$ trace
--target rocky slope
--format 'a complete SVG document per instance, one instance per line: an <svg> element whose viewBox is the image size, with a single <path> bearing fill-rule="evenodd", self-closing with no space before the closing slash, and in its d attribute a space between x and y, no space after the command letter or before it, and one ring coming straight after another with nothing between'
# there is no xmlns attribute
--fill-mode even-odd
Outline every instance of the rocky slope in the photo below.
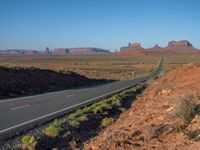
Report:
<svg viewBox="0 0 200 150"><path fill-rule="evenodd" d="M118 150L154 149L167 150L182 150L199 149L200 143L200 106L199 108L200 100L200 80L199 76L200 72L200 64L192 65L194 64L188 64L175 70L173 70L169 73L156 81L148 87L143 97L140 97L133 103L131 108L120 116L120 118L113 124L100 133L99 135L86 143L85 144L84 149L89 150L99 150L103 149Z"/></svg>

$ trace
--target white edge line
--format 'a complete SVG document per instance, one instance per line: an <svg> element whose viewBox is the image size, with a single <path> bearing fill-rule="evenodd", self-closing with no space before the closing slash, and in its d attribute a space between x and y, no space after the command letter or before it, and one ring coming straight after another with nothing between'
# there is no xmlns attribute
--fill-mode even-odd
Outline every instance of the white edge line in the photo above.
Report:
<svg viewBox="0 0 200 150"><path fill-rule="evenodd" d="M78 104L73 105L63 109L50 113L46 115L44 115L40 117L30 120L26 122L24 122L20 124L4 129L0 131L0 133L2 133L16 128L27 124L31 123L35 121L37 121L44 118L57 114L71 108L81 105L85 103L93 101L95 99L97 99L105 96L111 94L113 94L119 91L124 90L128 88L133 86L142 82L146 80L144 80L142 81L139 82L139 83L137 82L130 86L130 85L119 89L108 93L94 98L88 100Z"/></svg>

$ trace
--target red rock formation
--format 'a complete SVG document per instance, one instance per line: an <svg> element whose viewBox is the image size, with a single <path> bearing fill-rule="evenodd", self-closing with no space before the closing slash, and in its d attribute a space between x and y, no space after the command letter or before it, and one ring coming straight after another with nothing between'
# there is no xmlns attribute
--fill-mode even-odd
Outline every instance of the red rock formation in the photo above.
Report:
<svg viewBox="0 0 200 150"><path fill-rule="evenodd" d="M86 54L101 53L109 53L109 51L103 49L97 48L70 48L69 50L70 54Z"/></svg>
<svg viewBox="0 0 200 150"><path fill-rule="evenodd" d="M166 51L166 49L162 47L161 47L157 44L153 47L146 50L149 52L159 52Z"/></svg>
<svg viewBox="0 0 200 150"><path fill-rule="evenodd" d="M21 49L23 50L19 49L10 49L6 50L1 50L0 53L2 55L35 55L40 53L36 50L25 50Z"/></svg>
<svg viewBox="0 0 200 150"><path fill-rule="evenodd" d="M34 55L38 54L38 51L34 50L26 50L22 53L25 55Z"/></svg>
<svg viewBox="0 0 200 150"><path fill-rule="evenodd" d="M145 54L144 50L146 49L142 48L140 43L136 43L132 44L130 43L129 42L128 47L122 47L120 48L120 52L118 53L123 54L132 54L137 55L135 54L140 55L144 55Z"/></svg>
<svg viewBox="0 0 200 150"><path fill-rule="evenodd" d="M146 49L145 49L141 47L140 43L131 44L130 42L128 45L128 47L121 47L120 52L118 53L123 54L147 54L152 52L156 53L154 52L163 52L167 53L169 52L178 53L182 52L180 53L195 53L200 52L200 51L197 50L199 49L194 48L190 42L186 40L182 40L180 41L171 41L169 42L167 47L163 48L164 47L160 47L157 43L154 47Z"/></svg>
<svg viewBox="0 0 200 150"><path fill-rule="evenodd" d="M192 47L192 45L189 41L185 40L181 40L183 41L170 41L168 44L168 48L182 47Z"/></svg>
<svg viewBox="0 0 200 150"><path fill-rule="evenodd" d="M172 50L186 51L191 50L189 51L194 50L198 50L196 49L195 49L189 41L185 40L180 40L182 41L171 41L169 42L167 47L165 48L171 51Z"/></svg>
<svg viewBox="0 0 200 150"><path fill-rule="evenodd" d="M61 48L55 48L52 52L52 54L57 55L64 55L69 54L69 49Z"/></svg>
<svg viewBox="0 0 200 150"><path fill-rule="evenodd" d="M47 46L43 54L50 55L48 54L52 54L51 53L48 47Z"/></svg>
<svg viewBox="0 0 200 150"><path fill-rule="evenodd" d="M121 47L120 51L123 52L129 51L133 51L144 50L144 48L142 48L140 43L136 43L132 44L130 43L129 42L128 47Z"/></svg>
<svg viewBox="0 0 200 150"><path fill-rule="evenodd" d="M55 55L70 54L88 54L103 53L109 53L109 51L107 50L102 49L98 48L67 48L69 49L61 48L56 48L58 49L54 49L53 54Z"/></svg>

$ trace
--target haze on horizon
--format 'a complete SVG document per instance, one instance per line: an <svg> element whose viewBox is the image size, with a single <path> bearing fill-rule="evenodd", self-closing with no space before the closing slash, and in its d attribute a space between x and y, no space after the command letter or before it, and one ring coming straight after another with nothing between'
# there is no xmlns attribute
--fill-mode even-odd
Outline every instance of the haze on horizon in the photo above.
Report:
<svg viewBox="0 0 200 150"><path fill-rule="evenodd" d="M44 50L47 46L51 48L64 47L96 47L113 50L118 49L122 46L127 45L128 42L141 42L142 46L146 48L154 46L157 42L161 46L165 47L170 40L189 40L195 47L200 48L199 36L200 36L200 0L168 0L164 1L156 0L148 1L150 0L58 0L1 0L0 5L1 14L0 15L1 20L0 27L0 49L10 49L14 48L19 49L31 49Z"/></svg>

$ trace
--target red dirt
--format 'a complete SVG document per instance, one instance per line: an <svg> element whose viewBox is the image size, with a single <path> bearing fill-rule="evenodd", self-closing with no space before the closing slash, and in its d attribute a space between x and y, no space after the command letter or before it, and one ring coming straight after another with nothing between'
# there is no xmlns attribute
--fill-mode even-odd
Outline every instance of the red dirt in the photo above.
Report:
<svg viewBox="0 0 200 150"><path fill-rule="evenodd" d="M196 105L200 103L199 99L200 91L200 64L187 64L177 69L173 70L156 81L148 87L146 91L144 96L140 97L134 101L131 108L120 116L120 118L114 123L103 131L96 137L85 143L84 148L85 150L108 149L113 150L118 149L122 150L149 149L174 149L179 150L188 149L199 149L200 145L200 134L195 138L191 140L185 132L186 130L189 132L199 132L200 128L200 116L198 115L194 116L192 120L187 125L185 131L179 130L180 126L185 124L183 120L179 117L174 115L176 111L177 105L179 103L183 96L189 95L193 95L194 98L192 99Z"/></svg>

